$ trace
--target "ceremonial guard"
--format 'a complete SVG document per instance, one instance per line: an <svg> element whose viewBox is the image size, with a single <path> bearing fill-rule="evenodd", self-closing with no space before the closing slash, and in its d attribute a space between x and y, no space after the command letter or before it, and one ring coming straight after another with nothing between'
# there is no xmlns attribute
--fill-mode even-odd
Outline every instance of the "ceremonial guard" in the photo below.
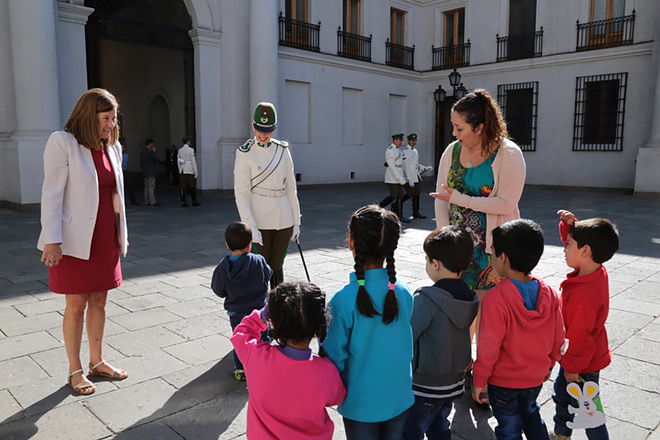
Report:
<svg viewBox="0 0 660 440"><path fill-rule="evenodd" d="M262 102L255 107L252 124L255 137L249 140L239 147L236 153L234 173L234 190L236 203L241 220L251 227L253 236L253 249L264 257L274 272L270 286L275 287L284 280L283 263L290 240L294 241L300 233L300 211L293 164L287 142L278 140L272 138L277 122L276 109L272 103Z"/></svg>
<svg viewBox="0 0 660 440"><path fill-rule="evenodd" d="M390 199L394 200L394 211L402 222L409 222L403 215L403 199L405 192L405 186L407 183L405 172L405 158L401 147L402 146L404 134L402 133L392 135L392 143L387 149L385 155L385 167L386 167L384 180L390 192Z"/></svg>
<svg viewBox="0 0 660 440"><path fill-rule="evenodd" d="M421 178L421 174L427 171L432 170L431 166L419 165L418 151L415 147L417 143L417 133L412 133L407 136L408 145L402 149L403 154L405 158L405 175L408 180L409 187L408 192L413 204L413 218L420 219L425 219L427 216L422 215L420 211Z"/></svg>
<svg viewBox="0 0 660 440"><path fill-rule="evenodd" d="M177 158L178 168L179 174L181 206L185 208L189 206L186 201L186 195L188 192L191 196L192 206L199 206L196 196L196 180L198 176L198 169L194 150L191 146L192 142L191 138L186 137L182 139L184 144L178 151Z"/></svg>

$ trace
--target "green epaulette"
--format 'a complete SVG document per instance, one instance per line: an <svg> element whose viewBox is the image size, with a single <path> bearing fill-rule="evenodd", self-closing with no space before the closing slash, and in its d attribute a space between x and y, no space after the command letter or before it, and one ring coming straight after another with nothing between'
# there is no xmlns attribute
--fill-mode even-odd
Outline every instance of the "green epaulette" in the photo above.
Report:
<svg viewBox="0 0 660 440"><path fill-rule="evenodd" d="M248 152L253 144L254 144L254 139L252 138L248 140L245 143L238 147L238 150L242 152Z"/></svg>
<svg viewBox="0 0 660 440"><path fill-rule="evenodd" d="M289 145L289 143L285 141L275 139L271 139L271 143L272 142L278 145L279 145L284 148L287 148Z"/></svg>

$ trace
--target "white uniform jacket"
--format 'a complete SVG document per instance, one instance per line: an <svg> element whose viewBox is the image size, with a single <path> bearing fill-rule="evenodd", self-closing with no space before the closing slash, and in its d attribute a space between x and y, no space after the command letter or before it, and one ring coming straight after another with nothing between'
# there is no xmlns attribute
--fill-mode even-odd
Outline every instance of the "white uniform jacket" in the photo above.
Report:
<svg viewBox="0 0 660 440"><path fill-rule="evenodd" d="M387 149L385 155L385 161L387 165L384 179L385 183L406 185L407 181L405 173L405 157L401 149L396 147L393 143Z"/></svg>
<svg viewBox="0 0 660 440"><path fill-rule="evenodd" d="M406 145L403 149L403 154L405 158L405 174L408 180L412 180L415 184L422 181L421 174L426 168L425 166L419 164L418 153L418 149Z"/></svg>
<svg viewBox="0 0 660 440"><path fill-rule="evenodd" d="M197 166L194 149L185 144L178 150L178 169L180 174L191 174L197 176L198 171Z"/></svg>
<svg viewBox="0 0 660 440"><path fill-rule="evenodd" d="M236 151L234 174L234 190L236 203L241 220L254 229L267 230L278 230L285 229L294 225L300 225L300 210L292 158L287 143L273 139L265 146L258 145L256 138L249 140Z"/></svg>
<svg viewBox="0 0 660 440"><path fill-rule="evenodd" d="M43 250L45 244L61 243L62 254L86 260L89 258L99 202L98 177L92 156L91 150L79 144L72 134L62 131L55 131L48 139L44 153L44 179L41 202L41 220L42 228L37 248ZM121 145L117 142L107 148L108 157L114 173L116 186L116 197L113 202L118 219L118 232L121 253L125 256L127 251L127 227L124 200Z"/></svg>

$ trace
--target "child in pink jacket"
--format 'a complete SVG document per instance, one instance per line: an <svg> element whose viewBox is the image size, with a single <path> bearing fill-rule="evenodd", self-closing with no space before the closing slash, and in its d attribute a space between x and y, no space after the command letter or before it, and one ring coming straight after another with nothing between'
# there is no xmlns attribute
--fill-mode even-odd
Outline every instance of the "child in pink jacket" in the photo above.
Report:
<svg viewBox="0 0 660 440"><path fill-rule="evenodd" d="M299 282L295 283L283 283L269 292L267 305L260 311L255 310L237 326L231 339L237 354L243 364L246 375L249 395L247 422L247 438L252 439L332 439L334 426L325 408L340 404L346 396L346 391L335 365L328 359L313 355L309 346L312 338L317 336L321 342L326 334L325 294L314 284ZM261 332L267 328L269 320L271 325L270 336L280 344L272 345L260 340Z"/></svg>

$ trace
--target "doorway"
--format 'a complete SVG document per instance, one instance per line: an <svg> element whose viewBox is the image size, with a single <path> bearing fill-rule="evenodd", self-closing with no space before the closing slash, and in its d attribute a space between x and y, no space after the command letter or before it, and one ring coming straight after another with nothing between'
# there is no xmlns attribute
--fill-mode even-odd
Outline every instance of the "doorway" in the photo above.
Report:
<svg viewBox="0 0 660 440"><path fill-rule="evenodd" d="M129 155L129 172L140 172L139 153L146 138L154 138L159 160L162 164L160 170L162 175L166 174L167 150L170 145L180 146L182 137L191 137L195 146L195 117L193 55L193 46L188 32L192 27L192 20L182 0L85 0L85 5L94 9L85 28L86 36L88 84L90 88L99 87L107 89L115 95L120 105L121 122L121 136L125 138L126 148Z"/></svg>
<svg viewBox="0 0 660 440"><path fill-rule="evenodd" d="M434 169L437 176L440 159L448 144L454 140L452 133L452 127L450 118L451 112L451 108L456 101L456 99L448 96L443 102L437 103L436 102L435 135Z"/></svg>

